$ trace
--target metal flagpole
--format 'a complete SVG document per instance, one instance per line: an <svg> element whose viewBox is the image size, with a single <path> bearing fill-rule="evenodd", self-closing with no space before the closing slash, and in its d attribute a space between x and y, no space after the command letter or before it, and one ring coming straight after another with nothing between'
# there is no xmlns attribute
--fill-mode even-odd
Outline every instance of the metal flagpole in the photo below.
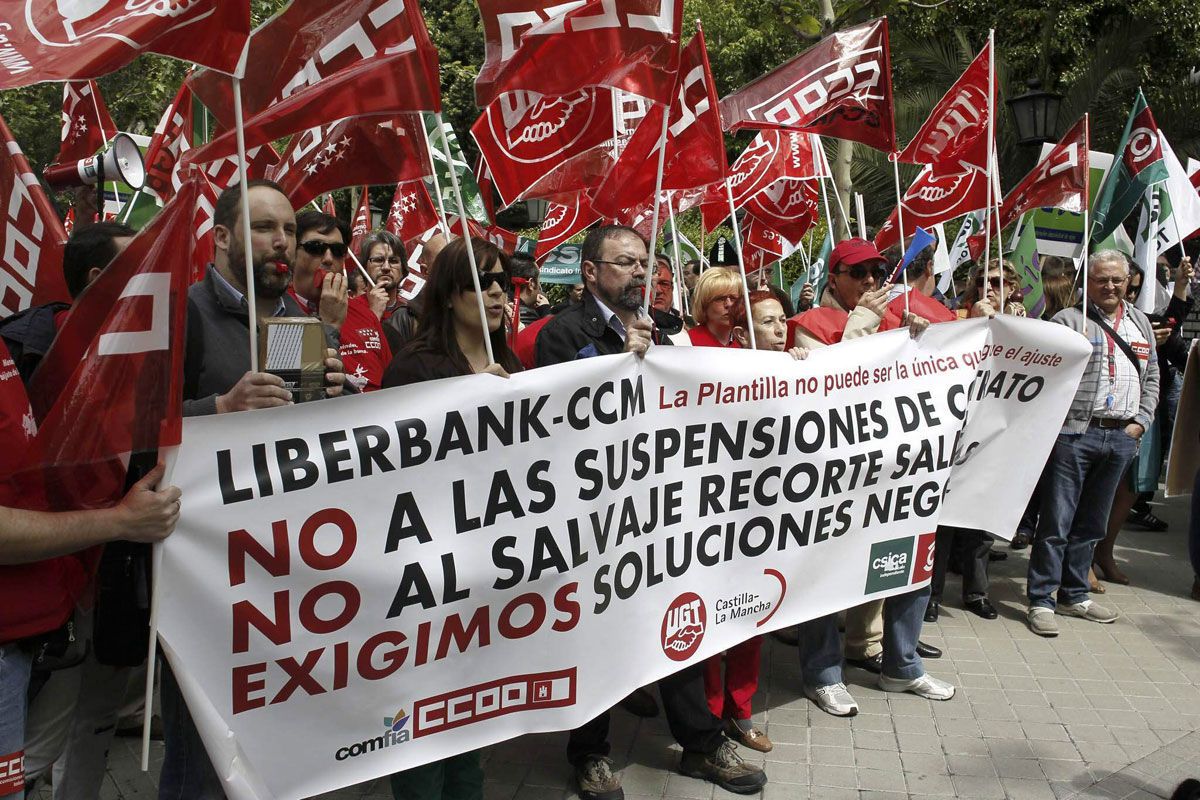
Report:
<svg viewBox="0 0 1200 800"><path fill-rule="evenodd" d="M859 230L861 238L868 239L865 218L864 198L861 194L855 193L854 195L856 210L859 222Z"/></svg>
<svg viewBox="0 0 1200 800"><path fill-rule="evenodd" d="M653 206L648 258L650 265L657 265L656 251L659 217L659 209L665 159L666 144L671 107L668 105L663 111L663 118L658 146L659 150L654 194L652 198ZM643 312L648 315L653 291L653 274L647 269L647 285L644 289L643 304Z"/></svg>
<svg viewBox="0 0 1200 800"><path fill-rule="evenodd" d="M496 363L493 352L485 306L479 280L479 275L466 216L464 203L456 171L453 166L448 140L445 134L441 113L437 112L435 116L441 136L444 152L446 156L458 213L463 230L467 253L482 326L482 332L489 365Z"/></svg>
<svg viewBox="0 0 1200 800"><path fill-rule="evenodd" d="M897 202L897 218L899 229L899 237L901 257L902 262L906 246L904 235L903 208L898 167L899 152L894 152L888 156L893 165L894 179ZM903 282L905 311L906 317L910 312L910 306L909 289L907 277L907 269L903 269L901 277Z"/></svg>
<svg viewBox="0 0 1200 800"><path fill-rule="evenodd" d="M675 265L675 275L676 289L679 294L680 302L680 311L685 315L690 311L686 289L683 279L681 256L679 246L679 236L671 192L667 192L666 196L672 231L672 241Z"/></svg>
<svg viewBox="0 0 1200 800"><path fill-rule="evenodd" d="M830 209L826 187L823 179L818 178L825 214L827 225L827 236L833 238L834 236L834 224ZM820 142L819 137L814 134L810 134L810 142L815 152L820 146ZM805 283L811 283L811 273L806 273ZM819 304L819 299L814 297L814 304ZM811 252L806 260L811 261Z"/></svg>
<svg viewBox="0 0 1200 800"><path fill-rule="evenodd" d="M746 305L747 321L747 329L750 341L751 349L757 349L752 319L752 308L750 303L748 283L746 275L746 263L744 257L740 232L737 220L730 179L726 176L725 185L730 212L730 218L733 230L733 236L740 269L739 271Z"/></svg>
<svg viewBox="0 0 1200 800"><path fill-rule="evenodd" d="M994 158L994 80L994 29L990 29L988 41L989 58L988 63L988 90L987 105L988 113L986 134L987 140L986 177L987 181L986 194L986 206L984 216L985 242L983 264L983 271L985 299L987 289L990 285L989 264L991 235L993 192L992 174ZM1001 233L997 231L998 238Z"/></svg>
<svg viewBox="0 0 1200 800"><path fill-rule="evenodd" d="M1084 329L1086 334L1087 301L1086 297L1088 274L1088 267L1090 240L1090 226L1089 222L1090 210L1090 155L1089 164L1086 174L1083 202L1082 272L1083 280L1081 289L1083 302L1082 307L1084 314ZM1084 117L1085 135L1085 141L1090 150L1090 123L1089 114L1085 113Z"/></svg>
<svg viewBox="0 0 1200 800"><path fill-rule="evenodd" d="M997 227L996 236L998 269L1000 280L999 302L1000 306L996 313L1002 313L1005 306L1005 284L1003 258L1001 221L999 212L1000 202L1000 188L997 168L996 174L990 177L993 181L993 190L996 200L993 211Z"/></svg>
<svg viewBox="0 0 1200 800"><path fill-rule="evenodd" d="M815 153L819 151L825 173L835 196L835 199L841 212L840 215L847 234L847 238L853 238L853 234L850 228L848 218L848 207L844 205L830 167L821 141L819 135L811 134ZM832 228L832 218L831 220L831 230Z"/></svg>
<svg viewBox="0 0 1200 800"><path fill-rule="evenodd" d="M421 125L425 135L431 170L431 177L434 185L436 201L439 213L439 219L445 236L448 240L451 235L445 212L440 183L437 174L436 165L433 154L433 146L427 129L422 118ZM457 183L455 171L444 129L440 127L441 123L440 113L437 117L439 127L438 133L443 142L448 164L448 171L454 176L456 185ZM470 236L464 219L463 222L464 236Z"/></svg>

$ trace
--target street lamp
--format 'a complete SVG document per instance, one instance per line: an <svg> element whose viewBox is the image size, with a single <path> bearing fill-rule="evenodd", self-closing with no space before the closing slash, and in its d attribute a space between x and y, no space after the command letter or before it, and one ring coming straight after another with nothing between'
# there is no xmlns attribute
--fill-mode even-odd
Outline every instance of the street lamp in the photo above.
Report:
<svg viewBox="0 0 1200 800"><path fill-rule="evenodd" d="M1038 78L1031 78L1026 81L1028 89L1025 93L1007 101L1018 132L1018 143L1022 145L1038 144L1057 141L1057 127L1060 104L1062 96L1056 93L1043 90L1041 82Z"/></svg>

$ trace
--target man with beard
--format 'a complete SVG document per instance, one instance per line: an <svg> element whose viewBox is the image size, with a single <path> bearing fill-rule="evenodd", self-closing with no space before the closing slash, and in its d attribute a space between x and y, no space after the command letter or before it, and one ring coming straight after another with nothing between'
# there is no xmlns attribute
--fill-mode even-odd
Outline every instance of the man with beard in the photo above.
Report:
<svg viewBox="0 0 1200 800"><path fill-rule="evenodd" d="M204 279L189 289L183 391L183 415L196 416L286 406L292 397L277 375L250 371L248 324L272 317L301 317L305 315L287 290L291 282L297 231L296 218L287 196L277 184L264 180L248 181L251 239L248 246L244 241L239 186L228 187L219 197L213 210L214 262L208 266ZM219 800L225 797L221 780L210 761L169 664L164 660L161 665L161 692L165 753L159 784L159 797ZM338 328L325 324L327 396L340 396L346 383L341 363L336 356L339 343ZM246 295L245 247L251 247L256 308L250 309Z"/></svg>
<svg viewBox="0 0 1200 800"><path fill-rule="evenodd" d="M589 232L583 244L581 269L585 289L582 302L559 313L541 329L535 344L535 362L538 367L594 356L628 352L644 355L651 344L670 344L661 331L654 329L642 308L649 262L647 243L632 227L604 225ZM678 770L686 775L706 779L733 793L758 793L767 780L762 768L745 762L722 731L722 722L709 711L705 691L703 662L692 664L658 682L668 726L684 750ZM608 738L610 713L606 711L570 733L566 755L574 767L582 800L620 800L624 797L619 775L614 774Z"/></svg>

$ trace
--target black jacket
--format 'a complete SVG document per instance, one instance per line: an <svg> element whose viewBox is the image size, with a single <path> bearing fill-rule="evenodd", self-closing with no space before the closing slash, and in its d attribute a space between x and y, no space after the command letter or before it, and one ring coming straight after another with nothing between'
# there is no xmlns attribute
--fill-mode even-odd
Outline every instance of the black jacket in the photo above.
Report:
<svg viewBox="0 0 1200 800"><path fill-rule="evenodd" d="M17 367L22 380L27 387L34 371L50 348L57 334L55 319L57 313L70 307L69 303L53 302L23 310L0 321L0 333Z"/></svg>
<svg viewBox="0 0 1200 800"><path fill-rule="evenodd" d="M535 364L539 367L599 355L619 354L624 351L624 341L616 331L608 326L598 304L590 292L585 290L582 303L571 306L558 314L539 331L535 345ZM652 340L655 344L671 344L662 330L656 326Z"/></svg>

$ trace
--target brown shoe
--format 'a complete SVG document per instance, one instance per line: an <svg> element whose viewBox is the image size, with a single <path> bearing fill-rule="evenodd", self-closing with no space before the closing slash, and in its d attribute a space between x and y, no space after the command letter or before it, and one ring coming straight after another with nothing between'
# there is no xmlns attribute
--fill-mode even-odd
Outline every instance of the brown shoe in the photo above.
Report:
<svg viewBox="0 0 1200 800"><path fill-rule="evenodd" d="M773 750L773 744L766 735L754 726L747 731L742 729L735 720L730 719L725 721L725 731L727 736L734 741L756 751L765 753Z"/></svg>

